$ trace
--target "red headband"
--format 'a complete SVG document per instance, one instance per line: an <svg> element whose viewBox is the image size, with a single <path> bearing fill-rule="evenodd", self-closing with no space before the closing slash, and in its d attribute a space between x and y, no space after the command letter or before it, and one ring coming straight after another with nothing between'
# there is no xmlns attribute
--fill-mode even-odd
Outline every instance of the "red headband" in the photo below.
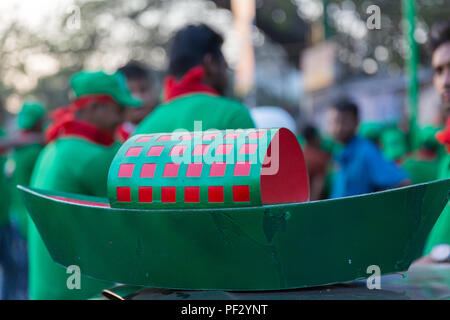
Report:
<svg viewBox="0 0 450 320"><path fill-rule="evenodd" d="M108 145L114 142L113 138L109 134L101 132L90 124L84 123L75 119L75 112L88 106L93 102L104 103L116 101L111 96L107 95L90 95L88 96L80 97L67 106L58 108L51 113L50 117L52 118L53 122L46 130L46 142L48 143L63 135L78 135L83 136L97 143Z"/></svg>

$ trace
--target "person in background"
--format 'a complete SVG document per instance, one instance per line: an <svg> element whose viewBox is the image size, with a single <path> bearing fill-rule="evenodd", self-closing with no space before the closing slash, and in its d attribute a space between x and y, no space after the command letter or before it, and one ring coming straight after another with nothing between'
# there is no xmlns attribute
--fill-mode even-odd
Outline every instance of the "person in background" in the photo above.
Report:
<svg viewBox="0 0 450 320"><path fill-rule="evenodd" d="M188 25L177 32L173 39L169 55L168 77L164 80L163 95L163 101L153 112L142 121L136 130L135 134L170 132L179 129L190 131L214 129L223 130L227 129L254 128L254 123L247 108L238 101L223 97L228 87L227 64L221 49L223 41L222 36L204 24L198 25ZM194 128L195 121L201 121L202 128Z"/></svg>
<svg viewBox="0 0 450 320"><path fill-rule="evenodd" d="M446 127L436 135L437 140L446 147L447 153L442 160L438 178L444 179L450 177L450 19L433 26L429 39L432 62L432 67L434 72L433 81L434 86L441 98L442 104L442 113L446 118ZM429 235L424 251L425 256L417 262L422 263L450 263L450 205L448 203L438 219Z"/></svg>
<svg viewBox="0 0 450 320"><path fill-rule="evenodd" d="M413 184L425 183L434 180L438 178L440 159L438 155L438 151L439 145L435 137L436 134L439 129L434 127L428 127L421 129L419 140L420 148L405 158L402 167L409 175Z"/></svg>
<svg viewBox="0 0 450 320"><path fill-rule="evenodd" d="M114 134L117 127L123 120L125 107L142 107L142 101L132 96L126 84L125 78L122 73L108 74L101 72L92 72L82 71L73 76L70 83L75 99L70 105L59 110L54 116L54 122L46 129L46 138L47 144L40 154L32 174L31 187L49 190L75 193L93 196L106 197L107 191L107 177L110 164L121 144L115 141ZM115 284L97 280L81 275L80 288L71 290L67 287L68 274L65 269L55 263L46 248L33 222L30 219L28 232L29 252L29 271L30 299L86 299L98 294L104 289Z"/></svg>
<svg viewBox="0 0 450 320"><path fill-rule="evenodd" d="M14 299L14 292L11 290L14 285L12 281L13 279L15 265L12 253L12 237L13 230L9 218L10 190L5 172L6 155L7 149L1 147L0 152L0 193L2 196L0 203L0 277L1 275L0 299L5 300L10 299ZM2 126L5 120L5 110L2 102L0 99L0 136L3 140L6 136L6 132Z"/></svg>
<svg viewBox="0 0 450 320"><path fill-rule="evenodd" d="M23 136L24 141L29 140L28 144L19 146L12 150L9 156L14 166L11 180L11 198L10 217L13 229L13 238L11 239L12 253L15 263L15 268L8 281L11 285L10 291L14 292L13 299L28 299L28 267L27 236L27 228L28 214L18 190L17 185L29 186L32 172L36 161L44 145L43 140L37 141L33 138L27 139L27 136L35 137L39 136L43 137L43 127L46 116L46 109L42 103L38 101L25 101L17 117L18 134Z"/></svg>
<svg viewBox="0 0 450 320"><path fill-rule="evenodd" d="M135 131L138 124L147 116L151 113L158 103L158 97L156 92L154 80L151 75L151 71L141 64L135 61L131 61L117 70L125 75L129 89L133 95L139 98L143 101L143 106L140 108L127 108L125 115L126 121L119 126L116 132L116 135L121 142L126 141Z"/></svg>
<svg viewBox="0 0 450 320"><path fill-rule="evenodd" d="M334 155L334 159L335 165L331 195L332 198L336 198L368 193L385 189L405 186L410 183L406 173L392 162L385 159L382 154L379 148L373 143L356 135L359 119L359 113L358 108L354 102L345 98L338 101L331 106L331 134L337 142L343 145L343 149Z"/></svg>
<svg viewBox="0 0 450 320"><path fill-rule="evenodd" d="M442 105L442 116L444 121L443 126L450 116L450 41L450 20L445 21L437 24L431 30L429 45L432 56L432 66L434 73L433 84L441 99Z"/></svg>
<svg viewBox="0 0 450 320"><path fill-rule="evenodd" d="M15 187L17 185L29 186L32 172L36 161L44 145L44 139L41 141L30 140L29 144L23 145L16 148L12 151L11 155L14 165L14 169L12 175L13 193L11 211L11 216L18 225L22 236L26 238L27 232L27 211L20 196ZM43 138L43 128L46 117L46 108L40 101L25 101L17 117L17 121L18 133L23 136L34 135L41 135Z"/></svg>
<svg viewBox="0 0 450 320"><path fill-rule="evenodd" d="M306 125L302 131L302 135L306 142L303 148L303 152L308 172L311 193L310 199L314 201L324 199L324 193L323 195L325 179L331 154L324 151L321 147L322 142L319 133L315 127L311 125Z"/></svg>

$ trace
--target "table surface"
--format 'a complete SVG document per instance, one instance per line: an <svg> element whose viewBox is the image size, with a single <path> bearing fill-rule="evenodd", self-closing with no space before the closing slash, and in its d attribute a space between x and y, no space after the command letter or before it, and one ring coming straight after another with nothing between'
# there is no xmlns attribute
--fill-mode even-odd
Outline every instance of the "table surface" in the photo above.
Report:
<svg viewBox="0 0 450 320"><path fill-rule="evenodd" d="M381 289L367 289L366 279L340 284L310 288L293 290L254 292L205 291L170 290L129 286L119 286L110 290L125 299L136 300L286 300L299 300L303 299L312 300L364 300L383 299L406 300L412 299L441 300L450 300L450 264L442 264L438 265L413 265L406 273L381 276Z"/></svg>

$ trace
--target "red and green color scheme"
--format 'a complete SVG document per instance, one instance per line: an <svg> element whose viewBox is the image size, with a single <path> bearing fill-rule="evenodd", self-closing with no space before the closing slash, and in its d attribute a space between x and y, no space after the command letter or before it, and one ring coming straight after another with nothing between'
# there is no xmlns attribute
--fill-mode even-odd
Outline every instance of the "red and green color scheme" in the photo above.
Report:
<svg viewBox="0 0 450 320"><path fill-rule="evenodd" d="M97 279L133 285L175 289L208 290L276 290L308 287L368 278L367 267L378 264L383 274L406 271L412 262L421 255L427 236L447 202L450 189L450 179L370 194L324 201L308 202L308 185L306 180L296 180L304 170L303 157L294 135L285 129L224 131L141 135L131 138L118 152L110 168L108 182L108 198L103 198L20 187L26 206L52 258L63 266L78 265L84 274ZM230 156L220 160L226 163L225 169L212 169L218 151L224 153L229 149ZM244 175L234 175L237 161L250 161L251 165ZM278 168L265 178L264 170L271 168L278 149ZM248 186L249 193L237 193L240 197L234 197L233 186ZM162 187L175 187L175 197L162 196ZM210 196L209 187L223 187L223 200L214 193ZM196 176L187 176L189 163L203 164L202 169L189 171ZM250 153L243 153L244 160L236 158L242 150L255 150L260 157L252 158ZM149 193L139 194L139 187L152 188L151 199ZM176 162L172 155L185 156L187 160ZM199 192L192 195L187 187L198 187ZM131 188L124 195L116 189L125 187ZM218 147L225 141L230 141L231 147ZM230 133L240 135L232 139L224 139ZM179 163L177 171L166 164ZM147 163L155 164L154 168L142 169ZM121 170L123 164L134 165L132 171L127 165ZM278 138L278 148L272 148ZM256 147L242 147L253 143Z"/></svg>
<svg viewBox="0 0 450 320"><path fill-rule="evenodd" d="M137 135L128 140L118 152L110 168L108 183L108 196L112 207L142 209L195 208L258 206L276 203L303 202L309 200L309 190L307 172L301 149L295 136L288 129L259 129L193 132L183 132L168 134Z"/></svg>

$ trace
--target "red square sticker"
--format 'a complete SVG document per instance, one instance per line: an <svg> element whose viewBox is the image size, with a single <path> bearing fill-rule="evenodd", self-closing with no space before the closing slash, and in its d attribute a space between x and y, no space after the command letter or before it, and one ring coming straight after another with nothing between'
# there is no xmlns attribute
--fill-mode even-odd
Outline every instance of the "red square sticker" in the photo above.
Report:
<svg viewBox="0 0 450 320"><path fill-rule="evenodd" d="M189 135L183 135L179 137L179 140L192 140L194 136L195 135L191 134Z"/></svg>
<svg viewBox="0 0 450 320"><path fill-rule="evenodd" d="M160 136L157 140L158 141L170 141L172 136L170 135L164 135Z"/></svg>
<svg viewBox="0 0 450 320"><path fill-rule="evenodd" d="M187 168L186 177L200 177L201 175L203 164L204 163L189 163Z"/></svg>
<svg viewBox="0 0 450 320"><path fill-rule="evenodd" d="M210 177L223 177L225 174L226 167L226 163L222 162L214 162L216 163L212 163L210 169Z"/></svg>
<svg viewBox="0 0 450 320"><path fill-rule="evenodd" d="M125 157L135 157L139 156L140 152L142 151L143 147L131 147L127 150L127 154L126 152Z"/></svg>
<svg viewBox="0 0 450 320"><path fill-rule="evenodd" d="M205 140L212 140L216 138L217 134L218 133L214 133L212 134L207 134L203 135L202 139Z"/></svg>
<svg viewBox="0 0 450 320"><path fill-rule="evenodd" d="M188 203L198 203L200 202L199 195L200 188L198 187L185 187L185 202Z"/></svg>
<svg viewBox="0 0 450 320"><path fill-rule="evenodd" d="M176 201L176 187L161 187L161 202L164 203L175 203Z"/></svg>
<svg viewBox="0 0 450 320"><path fill-rule="evenodd" d="M119 168L118 178L131 178L133 174L134 166L136 165L132 164L128 164L121 164Z"/></svg>
<svg viewBox="0 0 450 320"><path fill-rule="evenodd" d="M153 198L152 189L152 187L139 187L139 202L147 203L151 203Z"/></svg>
<svg viewBox="0 0 450 320"><path fill-rule="evenodd" d="M144 163L141 170L140 177L143 178L153 178L155 173L156 165L155 163Z"/></svg>
<svg viewBox="0 0 450 320"><path fill-rule="evenodd" d="M216 150L216 155L221 155L228 154L230 153L233 146L232 144L222 144L218 146Z"/></svg>
<svg viewBox="0 0 450 320"><path fill-rule="evenodd" d="M249 139L259 139L263 137L265 133L264 131L259 131L261 132L254 132L250 133L247 137Z"/></svg>
<svg viewBox="0 0 450 320"><path fill-rule="evenodd" d="M131 202L131 188L129 187L117 187L116 190L117 196L117 200L120 202Z"/></svg>
<svg viewBox="0 0 450 320"><path fill-rule="evenodd" d="M256 152L258 145L256 144L243 144L239 152L241 154L252 154Z"/></svg>
<svg viewBox="0 0 450 320"><path fill-rule="evenodd" d="M169 156L176 155L174 156L179 156L183 155L185 150L187 147L187 145L175 145L171 150L169 154Z"/></svg>
<svg viewBox="0 0 450 320"><path fill-rule="evenodd" d="M147 142L151 140L152 136L144 136L146 137L141 137L136 140L136 142Z"/></svg>
<svg viewBox="0 0 450 320"><path fill-rule="evenodd" d="M160 156L164 148L164 146L152 146L147 154L149 156Z"/></svg>
<svg viewBox="0 0 450 320"><path fill-rule="evenodd" d="M229 133L225 135L224 139L237 139L239 137L240 133Z"/></svg>
<svg viewBox="0 0 450 320"><path fill-rule="evenodd" d="M177 177L179 169L179 164L175 163L166 163L164 170L163 177Z"/></svg>
<svg viewBox="0 0 450 320"><path fill-rule="evenodd" d="M233 186L233 201L236 202L248 202L250 201L249 186L243 185L245 186Z"/></svg>
<svg viewBox="0 0 450 320"><path fill-rule="evenodd" d="M212 203L223 203L224 201L223 186L211 186L209 187L208 188L208 201Z"/></svg>
<svg viewBox="0 0 450 320"><path fill-rule="evenodd" d="M247 176L250 174L251 164L250 162L237 162L235 165L234 172L234 176Z"/></svg>
<svg viewBox="0 0 450 320"><path fill-rule="evenodd" d="M210 145L198 144L200 145L196 145L193 151L193 155L204 155L206 154L208 150Z"/></svg>

